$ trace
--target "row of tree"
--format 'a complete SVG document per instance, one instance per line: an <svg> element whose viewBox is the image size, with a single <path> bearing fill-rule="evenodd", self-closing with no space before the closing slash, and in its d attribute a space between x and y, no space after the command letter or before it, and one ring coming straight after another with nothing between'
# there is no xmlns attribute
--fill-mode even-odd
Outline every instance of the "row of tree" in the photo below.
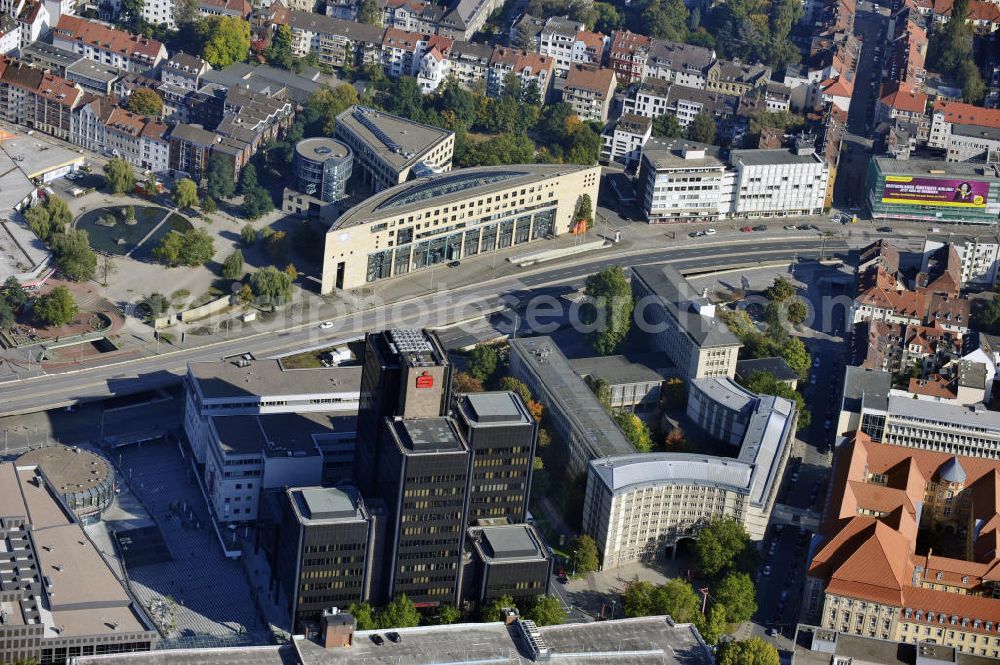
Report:
<svg viewBox="0 0 1000 665"><path fill-rule="evenodd" d="M453 605L445 604L439 606L432 615L423 615L404 593L377 611L370 603L354 603L348 606L347 611L356 619L358 630L382 630L415 627L422 624L443 625L456 623L463 618L461 611ZM539 595L521 611L521 616L532 619L539 626L565 623L568 614L557 598L551 596ZM481 621L488 622L500 621L504 610L520 611L514 600L509 595L494 600L480 608L479 616Z"/></svg>
<svg viewBox="0 0 1000 665"><path fill-rule="evenodd" d="M955 0L952 6L951 16L946 24L936 27L931 34L928 45L927 64L932 70L952 75L962 87L964 102L980 105L985 97L986 87L974 56L974 39L972 25L968 23L969 0Z"/></svg>

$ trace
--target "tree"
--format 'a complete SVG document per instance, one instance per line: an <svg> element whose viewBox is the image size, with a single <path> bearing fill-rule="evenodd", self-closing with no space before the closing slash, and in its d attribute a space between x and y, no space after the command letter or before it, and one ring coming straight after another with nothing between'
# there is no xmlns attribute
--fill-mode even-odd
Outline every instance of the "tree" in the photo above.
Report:
<svg viewBox="0 0 1000 665"><path fill-rule="evenodd" d="M256 168L251 162L245 166L241 172L238 190L239 193L245 195L259 187L259 185Z"/></svg>
<svg viewBox="0 0 1000 665"><path fill-rule="evenodd" d="M269 194L266 189L258 187L245 194L243 205L244 214L250 219L256 219L272 211L274 207Z"/></svg>
<svg viewBox="0 0 1000 665"><path fill-rule="evenodd" d="M27 302L28 298L27 292L23 287L15 276L9 276L4 283L1 290L3 301L12 309L16 311Z"/></svg>
<svg viewBox="0 0 1000 665"><path fill-rule="evenodd" d="M1000 330L1000 297L995 295L973 314L974 327L988 333L995 333Z"/></svg>
<svg viewBox="0 0 1000 665"><path fill-rule="evenodd" d="M244 259L240 249L236 249L233 253L226 258L223 264L222 271L222 275L225 279L234 280L238 280L243 276L244 263Z"/></svg>
<svg viewBox="0 0 1000 665"><path fill-rule="evenodd" d="M790 298L796 294L796 288L792 282L784 277L778 277L775 278L771 286L766 289L765 296L770 300L779 302L783 302Z"/></svg>
<svg viewBox="0 0 1000 665"><path fill-rule="evenodd" d="M579 197L574 217L574 221L585 221L588 231L593 225L593 206L591 198L588 194L584 194Z"/></svg>
<svg viewBox="0 0 1000 665"><path fill-rule="evenodd" d="M483 382L489 379L495 373L499 358L495 347L485 344L477 344L471 353L467 369L468 374L473 378L479 381Z"/></svg>
<svg viewBox="0 0 1000 665"><path fill-rule="evenodd" d="M304 136L308 137L317 136L330 136L334 133L336 122L336 117L351 106L358 103L357 90L351 84L341 84L334 87L322 86L310 95L304 106L301 116L304 128Z"/></svg>
<svg viewBox="0 0 1000 665"><path fill-rule="evenodd" d="M290 263L285 266L284 271L286 275L288 275L289 279L293 282L298 278L299 274L296 267L293 263Z"/></svg>
<svg viewBox="0 0 1000 665"><path fill-rule="evenodd" d="M801 377L805 376L811 364L811 357L802 340L797 337L787 337L781 344L778 350L778 355L783 358L790 367Z"/></svg>
<svg viewBox="0 0 1000 665"><path fill-rule="evenodd" d="M151 172L146 177L142 186L142 193L148 196L153 196L159 193L159 182L155 174Z"/></svg>
<svg viewBox="0 0 1000 665"><path fill-rule="evenodd" d="M115 263L114 256L108 252L104 252L100 256L98 267L98 271L100 275L100 282L102 286L108 286L111 275L117 271L117 267Z"/></svg>
<svg viewBox="0 0 1000 665"><path fill-rule="evenodd" d="M622 609L625 617L630 618L648 616L652 614L654 584L647 581L641 581L636 577L626 585L624 593L622 595Z"/></svg>
<svg viewBox="0 0 1000 665"><path fill-rule="evenodd" d="M72 213L64 200L53 194L48 196L44 204L37 204L23 213L29 227L41 239L49 242L55 234L62 233L72 220Z"/></svg>
<svg viewBox="0 0 1000 665"><path fill-rule="evenodd" d="M103 169L107 186L113 194L117 194L132 191L135 185L135 177L131 165L121 157L114 157L106 163Z"/></svg>
<svg viewBox="0 0 1000 665"><path fill-rule="evenodd" d="M721 644L718 650L718 665L780 665L779 655L775 647L768 642L758 637L753 637L747 640L737 641L728 641Z"/></svg>
<svg viewBox="0 0 1000 665"><path fill-rule="evenodd" d="M656 586L651 595L651 610L653 614L658 615L664 614L669 615L676 621L680 623L695 623L701 615L701 601L698 595L689 583L681 578L668 579L663 585Z"/></svg>
<svg viewBox="0 0 1000 665"><path fill-rule="evenodd" d="M292 35L291 28L285 24L281 24L272 34L270 42L264 52L264 57L269 64L288 70L292 69L293 62L292 43Z"/></svg>
<svg viewBox="0 0 1000 665"><path fill-rule="evenodd" d="M628 334L631 324L634 304L630 287L621 266L610 266L587 278L585 286L585 293L591 303L581 313L582 322L589 328L587 336L592 347L599 355L610 355L616 353Z"/></svg>
<svg viewBox="0 0 1000 665"><path fill-rule="evenodd" d="M593 28L594 31L604 34L610 34L622 26L622 16L613 4L602 2L594 2L593 7L596 14L596 19Z"/></svg>
<svg viewBox="0 0 1000 665"><path fill-rule="evenodd" d="M662 384L660 399L663 408L674 410L684 408L686 400L686 392L684 381L677 377L672 377Z"/></svg>
<svg viewBox="0 0 1000 665"><path fill-rule="evenodd" d="M448 625L456 623L461 619L462 615L461 611L454 606L448 603L444 603L437 608L437 610L431 618L432 625Z"/></svg>
<svg viewBox="0 0 1000 665"><path fill-rule="evenodd" d="M130 94L128 98L128 109L132 112L141 115L158 118L162 115L163 107L163 100L155 91L149 88L139 87Z"/></svg>
<svg viewBox="0 0 1000 665"><path fill-rule="evenodd" d="M215 201L212 197L206 195L200 198L200 206L203 212L207 214L216 212L218 209L217 205Z"/></svg>
<svg viewBox="0 0 1000 665"><path fill-rule="evenodd" d="M708 610L707 615L699 624L699 629L705 642L710 645L714 645L718 643L720 638L726 633L728 623L727 618L727 610L721 603L714 603Z"/></svg>
<svg viewBox="0 0 1000 665"><path fill-rule="evenodd" d="M144 21L143 16L143 12L145 4L143 0L122 0L120 7L120 19L123 26L126 30L133 32L139 32L143 26Z"/></svg>
<svg viewBox="0 0 1000 665"><path fill-rule="evenodd" d="M283 262L289 257L289 240L285 231L277 231L272 233L267 237L266 244L266 249L270 257L278 263Z"/></svg>
<svg viewBox="0 0 1000 665"><path fill-rule="evenodd" d="M744 557L747 550L751 546L749 537L743 525L731 518L716 517L712 519L708 525L699 532L694 549L696 569L708 577L715 577L729 568L737 561Z"/></svg>
<svg viewBox="0 0 1000 665"><path fill-rule="evenodd" d="M381 629L414 627L420 624L421 617L420 613L406 595L402 594L387 605L377 614L375 622L377 628Z"/></svg>
<svg viewBox="0 0 1000 665"><path fill-rule="evenodd" d="M49 215L50 223L54 233L62 232L72 221L73 215L67 203L61 198L53 194L47 197L45 207Z"/></svg>
<svg viewBox="0 0 1000 665"><path fill-rule="evenodd" d="M582 534L576 538L572 550L572 559L574 563L576 573L583 574L598 570L600 567L599 555L596 543L592 537L586 534Z"/></svg>
<svg viewBox="0 0 1000 665"><path fill-rule="evenodd" d="M60 272L65 278L74 281L84 281L93 279L96 273L97 258L90 246L87 231L70 229L65 232L54 235L50 244Z"/></svg>
<svg viewBox="0 0 1000 665"><path fill-rule="evenodd" d="M198 203L197 185L193 181L188 178L182 178L175 182L173 193L173 199L175 204L180 209L191 208L195 207Z"/></svg>
<svg viewBox="0 0 1000 665"><path fill-rule="evenodd" d="M509 391L517 393L526 404L534 400L530 390L524 382L514 377L506 376L499 381L499 389L503 391Z"/></svg>
<svg viewBox="0 0 1000 665"><path fill-rule="evenodd" d="M0 328L5 330L11 327L15 322L15 315L13 310L6 301L0 300Z"/></svg>
<svg viewBox="0 0 1000 665"><path fill-rule="evenodd" d="M23 211L23 215L30 229L43 241L47 241L54 234L50 224L50 216L47 209L44 205L37 204Z"/></svg>
<svg viewBox="0 0 1000 665"><path fill-rule="evenodd" d="M215 68L222 69L234 63L243 61L247 56L250 46L250 24L242 18L229 16L214 16L207 18L199 28L202 34L207 36L202 47L201 56Z"/></svg>
<svg viewBox="0 0 1000 665"><path fill-rule="evenodd" d="M252 224L247 223L243 226L240 233L242 243L246 246L252 245L257 239L257 233Z"/></svg>
<svg viewBox="0 0 1000 665"><path fill-rule="evenodd" d="M539 626L556 625L564 623L568 619L568 614L562 603L555 596L539 595L525 613L525 616L533 621Z"/></svg>
<svg viewBox="0 0 1000 665"><path fill-rule="evenodd" d="M652 436L648 426L637 416L634 413L626 411L618 411L613 414L613 419L638 452L647 453L652 450Z"/></svg>
<svg viewBox="0 0 1000 665"><path fill-rule="evenodd" d="M361 4L358 10L357 21L377 26L381 25L381 10L378 0L362 0Z"/></svg>
<svg viewBox="0 0 1000 665"><path fill-rule="evenodd" d="M706 144L713 144L716 138L717 130L715 119L711 112L702 109L690 122L687 128L687 139Z"/></svg>
<svg viewBox="0 0 1000 665"><path fill-rule="evenodd" d="M973 104L981 104L985 96L986 90L986 86L979 69L974 60L965 60L961 66L959 78L962 82L962 89L963 99L966 103Z"/></svg>
<svg viewBox="0 0 1000 665"><path fill-rule="evenodd" d="M345 610L354 617L358 630L372 630L377 628L374 619L374 612L372 607L369 603L351 603Z"/></svg>
<svg viewBox="0 0 1000 665"><path fill-rule="evenodd" d="M206 190L209 196L217 200L229 198L234 194L235 187L232 162L220 153L213 152L209 157L206 168Z"/></svg>
<svg viewBox="0 0 1000 665"><path fill-rule="evenodd" d="M749 621L757 610L756 593L753 581L748 574L740 572L730 572L724 577L715 590L715 598L718 603L725 607L728 621L732 623L741 623L745 621Z"/></svg>
<svg viewBox="0 0 1000 665"><path fill-rule="evenodd" d="M59 286L36 299L33 310L36 318L45 325L56 327L65 325L71 322L78 313L78 308L69 290L64 286Z"/></svg>
<svg viewBox="0 0 1000 665"><path fill-rule="evenodd" d="M480 620L483 622L491 622L502 621L504 614L504 610L516 610L518 609L512 597L511 598L508 594L484 604L480 609Z"/></svg>
<svg viewBox="0 0 1000 665"><path fill-rule="evenodd" d="M796 405L798 413L797 429L806 429L811 423L811 412L806 406L804 396L784 382L778 381L774 375L767 372L754 372L747 382L745 387L754 393L772 395L793 401Z"/></svg>
<svg viewBox="0 0 1000 665"><path fill-rule="evenodd" d="M154 257L162 263L170 267L174 267L182 265L192 267L202 265L211 260L214 254L214 244L212 238L202 229L190 229L182 233L173 230L161 241L161 245L153 251Z"/></svg>
<svg viewBox="0 0 1000 665"><path fill-rule="evenodd" d="M676 116L668 113L664 113L654 118L652 125L652 134L657 137L662 138L680 138L684 136L684 129L680 124Z"/></svg>
<svg viewBox="0 0 1000 665"><path fill-rule="evenodd" d="M485 389L482 381L473 377L468 373L459 371L454 374L452 383L453 391L457 393L470 393L483 392Z"/></svg>
<svg viewBox="0 0 1000 665"><path fill-rule="evenodd" d="M275 304L279 304L291 297L292 289L292 281L286 273L272 266L268 266L250 274L249 283L254 295Z"/></svg>
<svg viewBox="0 0 1000 665"><path fill-rule="evenodd" d="M675 41L684 41L687 34L687 22L689 15L688 11L682 0L652 0L642 14L642 20L649 35L655 37Z"/></svg>
<svg viewBox="0 0 1000 665"><path fill-rule="evenodd" d="M787 302L786 307L786 317L789 323L794 326L801 325L806 319L808 315L808 307L800 297L796 297Z"/></svg>

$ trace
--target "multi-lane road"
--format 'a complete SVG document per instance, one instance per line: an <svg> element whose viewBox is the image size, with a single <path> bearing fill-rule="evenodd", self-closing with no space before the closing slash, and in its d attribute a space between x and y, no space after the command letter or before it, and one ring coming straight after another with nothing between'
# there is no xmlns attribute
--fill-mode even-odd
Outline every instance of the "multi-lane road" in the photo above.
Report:
<svg viewBox="0 0 1000 665"><path fill-rule="evenodd" d="M818 237L753 239L732 238L695 246L640 249L628 254L589 255L572 263L527 270L521 273L412 299L403 304L398 303L365 310L333 319L334 327L319 331L315 321L282 330L265 331L239 338L221 340L193 348L172 349L159 355L124 361L114 364L10 381L0 386L0 416L32 412L80 402L164 387L176 383L190 362L207 361L246 352L262 357L358 336L370 330L393 326L442 327L473 318L478 314L504 305L504 296L515 296L522 301L537 291L563 284L580 286L585 277L611 263L627 266L652 263L669 262L684 270L701 270L817 256L824 245ZM825 244L826 253L847 251L843 241L830 239Z"/></svg>

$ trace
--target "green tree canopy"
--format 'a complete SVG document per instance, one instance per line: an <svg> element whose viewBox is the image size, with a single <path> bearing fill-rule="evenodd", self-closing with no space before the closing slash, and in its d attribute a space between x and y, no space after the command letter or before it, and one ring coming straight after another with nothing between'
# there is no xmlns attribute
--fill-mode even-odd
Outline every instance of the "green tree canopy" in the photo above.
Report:
<svg viewBox="0 0 1000 665"><path fill-rule="evenodd" d="M88 235L85 230L68 229L64 232L52 236L50 244L60 272L65 278L74 281L84 281L93 279L96 273L97 258L90 246Z"/></svg>
<svg viewBox="0 0 1000 665"><path fill-rule="evenodd" d="M253 226L254 225L248 223L243 226L240 233L242 243L246 246L252 245L257 239L257 232Z"/></svg>
<svg viewBox="0 0 1000 665"><path fill-rule="evenodd" d="M456 623L461 619L462 615L460 610L451 604L446 603L439 606L432 617L432 623L436 625L447 625Z"/></svg>
<svg viewBox="0 0 1000 665"><path fill-rule="evenodd" d="M709 607L707 614L698 625L700 633L707 644L714 645L718 643L720 638L726 633L728 624L726 608L721 603L716 603Z"/></svg>
<svg viewBox="0 0 1000 665"><path fill-rule="evenodd" d="M557 625L564 623L568 617L568 614L562 603L555 596L543 595L539 595L525 612L526 617L534 621L537 626Z"/></svg>
<svg viewBox="0 0 1000 665"><path fill-rule="evenodd" d="M769 300L782 302L796 294L796 288L792 282L784 277L780 276L775 278L771 286L766 289L765 295Z"/></svg>
<svg viewBox="0 0 1000 665"><path fill-rule="evenodd" d="M245 195L259 187L258 177L256 168L253 163L249 163L241 171L238 189L238 193Z"/></svg>
<svg viewBox="0 0 1000 665"><path fill-rule="evenodd" d="M654 588L651 595L651 610L654 615L669 615L676 621L682 623L696 623L701 615L701 599L688 581L673 577L663 584Z"/></svg>
<svg viewBox="0 0 1000 665"><path fill-rule="evenodd" d="M748 574L741 572L729 572L716 587L714 595L717 602L725 607L728 621L734 623L741 623L745 621L749 621L757 610L756 591L753 581Z"/></svg>
<svg viewBox="0 0 1000 665"><path fill-rule="evenodd" d="M157 118L162 115L163 107L163 100L155 91L149 88L139 87L130 94L128 98L128 110L134 113Z"/></svg>
<svg viewBox="0 0 1000 665"><path fill-rule="evenodd" d="M518 609L512 597L507 594L497 599L494 599L480 607L480 620L484 622L494 622L502 620L504 609L511 609L516 610Z"/></svg>
<svg viewBox="0 0 1000 665"><path fill-rule="evenodd" d="M173 190L173 199L175 204L179 209L192 208L198 205L197 185L193 181L188 178L182 178L176 181Z"/></svg>
<svg viewBox="0 0 1000 665"><path fill-rule="evenodd" d="M721 644L719 648L717 661L719 665L780 665L779 655L775 647L768 642L758 637L753 637L747 640L735 641L728 641Z"/></svg>
<svg viewBox="0 0 1000 665"><path fill-rule="evenodd" d="M378 26L381 25L381 18L382 16L380 4L377 0L362 0L361 4L358 10L358 15L357 20L360 22Z"/></svg>
<svg viewBox="0 0 1000 665"><path fill-rule="evenodd" d="M135 184L135 178L133 170L131 166L127 161L120 157L114 157L105 164L103 170L107 186L112 193L116 194L133 191Z"/></svg>
<svg viewBox="0 0 1000 665"><path fill-rule="evenodd" d="M222 69L234 63L243 61L247 57L251 43L250 34L250 24L245 20L239 17L227 16L211 16L199 23L199 32L203 39L201 56L215 68Z"/></svg>
<svg viewBox="0 0 1000 665"><path fill-rule="evenodd" d="M613 32L621 27L623 22L622 16L614 5L606 2L594 2L593 6L596 16L593 30L603 34L609 35Z"/></svg>
<svg viewBox="0 0 1000 665"><path fill-rule="evenodd" d="M579 198L575 211L574 218L575 221L584 220L589 230L593 225L594 218L593 211L593 204L589 194L582 194Z"/></svg>
<svg viewBox="0 0 1000 665"><path fill-rule="evenodd" d="M745 387L754 393L772 395L791 400L796 404L798 412L798 429L806 429L811 423L811 412L807 407L803 395L786 383L779 381L772 373L760 371L753 373L746 383Z"/></svg>
<svg viewBox="0 0 1000 665"><path fill-rule="evenodd" d="M356 88L352 85L344 83L334 87L328 86L322 86L310 95L304 106L302 113L302 119L304 127L304 135L308 137L317 136L332 136L334 132L336 123L336 117L351 106L359 102Z"/></svg>
<svg viewBox="0 0 1000 665"><path fill-rule="evenodd" d="M610 266L587 278L585 286L585 293L591 301L590 306L584 307L581 313L582 321L588 328L587 338L596 352L601 355L611 355L616 353L626 338L631 327L634 304L630 286L621 266Z"/></svg>
<svg viewBox="0 0 1000 665"><path fill-rule="evenodd" d="M687 139L706 144L714 144L717 133L717 127L715 119L712 113L708 111L701 110L690 122L687 128Z"/></svg>
<svg viewBox="0 0 1000 665"><path fill-rule="evenodd" d="M685 131L674 114L664 113L653 119L652 126L652 135L661 138L680 138L684 136Z"/></svg>
<svg viewBox="0 0 1000 665"><path fill-rule="evenodd" d="M581 534L574 542L572 550L572 560L575 565L575 570L577 574L583 574L598 570L600 566L599 553L596 543L592 537L586 534Z"/></svg>
<svg viewBox="0 0 1000 665"><path fill-rule="evenodd" d="M58 286L35 300L33 311L36 318L44 325L58 327L70 323L78 313L78 308L70 291L64 286Z"/></svg>
<svg viewBox="0 0 1000 665"><path fill-rule="evenodd" d="M652 582L640 580L637 577L627 584L622 595L622 607L623 613L626 618L649 616L653 613L653 593L655 586Z"/></svg>
<svg viewBox="0 0 1000 665"><path fill-rule="evenodd" d="M59 232L66 228L72 220L73 215L66 201L54 194L47 196L45 207L49 214L50 218L50 224L53 226L54 232Z"/></svg>
<svg viewBox="0 0 1000 665"><path fill-rule="evenodd" d="M527 405L534 400L531 392L527 385L522 381L512 376L504 376L499 383L499 389L505 391L511 391L517 393Z"/></svg>
<svg viewBox="0 0 1000 665"><path fill-rule="evenodd" d="M478 344L474 348L470 356L467 370L469 375L480 381L485 381L494 375L499 359L496 347L486 344Z"/></svg>
<svg viewBox="0 0 1000 665"><path fill-rule="evenodd" d="M414 627L420 624L421 615L405 593L387 604L377 615L375 621L376 625L379 629L402 628Z"/></svg>
<svg viewBox="0 0 1000 665"><path fill-rule="evenodd" d="M352 603L345 609L355 618L358 630L372 630L377 628L374 618L374 612L372 607L369 603Z"/></svg>
<svg viewBox="0 0 1000 665"><path fill-rule="evenodd" d="M15 276L10 276L5 281L0 292L4 301L12 310L17 310L27 302L28 298L27 292L23 287Z"/></svg>
<svg viewBox="0 0 1000 665"><path fill-rule="evenodd" d="M272 211L274 208L273 202L267 190L262 187L257 187L244 194L243 209L244 213L248 219L256 219Z"/></svg>
<svg viewBox="0 0 1000 665"><path fill-rule="evenodd" d="M206 168L206 190L209 196L217 200L231 198L235 191L235 186L232 162L220 153L212 152L208 160Z"/></svg>
<svg viewBox="0 0 1000 665"><path fill-rule="evenodd" d="M214 244L212 238L202 229L191 229L184 232L171 231L161 242L160 246L154 249L153 255L162 263L170 267L183 266L195 267L207 263L214 256Z"/></svg>
<svg viewBox="0 0 1000 665"><path fill-rule="evenodd" d="M244 268L244 259L240 249L237 249L225 259L222 269L222 275L225 279L234 280L238 280L242 277Z"/></svg>
<svg viewBox="0 0 1000 665"><path fill-rule="evenodd" d="M292 289L292 281L289 275L273 266L268 266L254 272L250 275L249 282L255 296L275 304L283 303L291 297Z"/></svg>
<svg viewBox="0 0 1000 665"><path fill-rule="evenodd" d="M740 561L751 547L750 539L743 525L734 519L730 518L717 517L712 519L708 525L699 532L694 549L696 568L703 574L709 577L715 577L723 573Z"/></svg>
<svg viewBox="0 0 1000 665"><path fill-rule="evenodd" d="M292 45L292 34L290 26L282 24L272 33L271 40L263 54L266 61L271 65L288 70L292 69L293 60Z"/></svg>
<svg viewBox="0 0 1000 665"><path fill-rule="evenodd" d="M649 428L638 416L631 412L625 411L618 411L613 414L613 419L638 452L647 453L652 450L652 435Z"/></svg>

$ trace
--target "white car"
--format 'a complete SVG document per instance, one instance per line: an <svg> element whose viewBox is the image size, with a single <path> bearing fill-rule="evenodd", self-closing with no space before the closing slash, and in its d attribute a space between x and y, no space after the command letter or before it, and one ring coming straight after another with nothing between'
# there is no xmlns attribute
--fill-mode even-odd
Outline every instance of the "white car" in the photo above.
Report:
<svg viewBox="0 0 1000 665"><path fill-rule="evenodd" d="M328 321L324 322L319 325L319 329L324 330L332 328L335 324L331 321Z"/></svg>
<svg viewBox="0 0 1000 665"><path fill-rule="evenodd" d="M821 363L821 359L820 356L815 356L813 360L813 367L815 368L819 368Z"/></svg>
<svg viewBox="0 0 1000 665"><path fill-rule="evenodd" d="M769 576L771 572L771 568L769 565L764 567L763 572L763 576L767 577L768 576Z"/></svg>
<svg viewBox="0 0 1000 665"><path fill-rule="evenodd" d="M711 228L704 230L704 234L708 236L714 235L716 234L716 230L712 228Z"/></svg>

